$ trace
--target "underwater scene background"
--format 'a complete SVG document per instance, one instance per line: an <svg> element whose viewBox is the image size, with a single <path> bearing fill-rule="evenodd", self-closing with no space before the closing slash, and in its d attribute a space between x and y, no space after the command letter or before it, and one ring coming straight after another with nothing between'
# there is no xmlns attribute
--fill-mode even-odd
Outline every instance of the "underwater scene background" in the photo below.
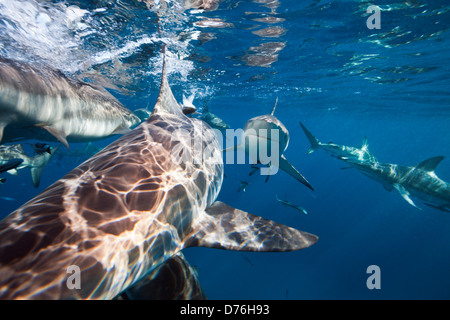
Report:
<svg viewBox="0 0 450 320"><path fill-rule="evenodd" d="M311 191L281 170L269 179L258 174L250 175L250 164L226 164L224 182L218 199L239 209L318 235L319 241L309 249L287 253L248 253L198 248L184 249L185 258L197 269L199 279L209 299L450 299L450 214L414 200L421 211L407 203L396 190L389 192L383 186L321 150L307 154L310 144L300 126L299 120L321 141L360 148L366 136L370 152L381 162L412 166L437 155L446 157L436 169L436 176L450 182L450 85L449 46L450 6L447 1L328 1L268 0L222 1L214 11L187 9L179 2L166 1L166 8L158 1L58 1L0 0L0 56L37 64L47 64L77 78L103 85L130 110L152 109L158 94L162 62L161 47L166 43L168 52L169 82L177 99L194 94L194 103L200 114L206 107L232 128L241 128L249 118L269 113L278 97L276 115L290 131L290 141L284 156L312 183L315 191ZM34 189L28 169L20 170L17 176L0 174L8 179L0 187L0 218L5 217L118 136L90 143L72 143L70 150L60 149L43 171L39 187ZM369 290L367 268L372 265L380 267L381 288ZM366 11L371 4L380 7L380 29L369 29L366 23L371 14ZM305 208L307 215L285 205L276 200L276 196ZM21 142L31 156L33 140Z"/></svg>

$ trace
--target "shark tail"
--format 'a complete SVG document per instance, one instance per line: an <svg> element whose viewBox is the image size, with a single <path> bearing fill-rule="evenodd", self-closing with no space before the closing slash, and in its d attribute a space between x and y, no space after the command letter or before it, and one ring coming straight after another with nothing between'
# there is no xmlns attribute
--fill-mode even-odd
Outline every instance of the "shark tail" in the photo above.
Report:
<svg viewBox="0 0 450 320"><path fill-rule="evenodd" d="M40 183L40 179L43 168L47 165L50 160L56 153L60 146L58 146L51 149L50 153L46 152L42 153L43 154L38 154L30 159L31 165L30 167L32 180L34 187L38 187Z"/></svg>
<svg viewBox="0 0 450 320"><path fill-rule="evenodd" d="M299 123L303 130L306 136L311 144L311 146L308 150L307 153L309 154L315 151L320 148L320 141L303 125L300 121Z"/></svg>
<svg viewBox="0 0 450 320"><path fill-rule="evenodd" d="M217 200L213 205L206 209L205 212L193 228L190 236L190 240L186 242L186 246L191 247L196 246L240 251L261 252L278 252L300 250L308 247L317 242L318 237L312 234L307 233L258 216L253 215L235 208L229 206Z"/></svg>

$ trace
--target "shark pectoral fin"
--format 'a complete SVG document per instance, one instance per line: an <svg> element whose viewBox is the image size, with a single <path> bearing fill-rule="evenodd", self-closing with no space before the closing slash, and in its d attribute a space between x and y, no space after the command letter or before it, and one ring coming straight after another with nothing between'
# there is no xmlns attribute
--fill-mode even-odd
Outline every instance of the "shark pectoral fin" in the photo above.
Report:
<svg viewBox="0 0 450 320"><path fill-rule="evenodd" d="M193 267L190 266L181 251L167 260L159 267L146 276L121 295L122 299L135 300L205 300L206 296L198 281L197 274Z"/></svg>
<svg viewBox="0 0 450 320"><path fill-rule="evenodd" d="M407 202L414 207L420 210L422 210L420 207L416 206L412 199L409 196L409 192L400 184L397 183L393 185L394 187Z"/></svg>
<svg viewBox="0 0 450 320"><path fill-rule="evenodd" d="M9 170L6 172L9 173L9 174L17 176L18 174L18 172L16 168Z"/></svg>
<svg viewBox="0 0 450 320"><path fill-rule="evenodd" d="M30 169L31 173L32 180L33 184L33 186L37 188L38 187L40 183L40 179L43 167L39 166L40 167L33 167Z"/></svg>
<svg viewBox="0 0 450 320"><path fill-rule="evenodd" d="M221 202L217 201L207 209L201 217L196 225L193 226L193 232L190 239L186 244L189 246L198 246L231 250L243 251L270 252L288 251L299 250L310 246L319 240L317 236L304 232L295 229L231 207Z"/></svg>
<svg viewBox="0 0 450 320"><path fill-rule="evenodd" d="M314 191L314 189L308 181L288 162L286 158L282 155L279 160L279 168L281 169L296 179L309 188Z"/></svg>
<svg viewBox="0 0 450 320"><path fill-rule="evenodd" d="M61 130L51 126L38 124L37 126L42 128L49 132L52 135L68 149L69 149L69 145L67 140L66 137L67 137L66 133Z"/></svg>

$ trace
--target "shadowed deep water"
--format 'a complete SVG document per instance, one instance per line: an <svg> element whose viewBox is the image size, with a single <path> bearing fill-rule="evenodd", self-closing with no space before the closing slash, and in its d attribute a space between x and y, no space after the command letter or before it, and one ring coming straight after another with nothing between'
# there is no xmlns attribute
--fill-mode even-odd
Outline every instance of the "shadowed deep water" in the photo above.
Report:
<svg viewBox="0 0 450 320"><path fill-rule="evenodd" d="M249 177L250 165L226 165L224 182L218 200L245 211L318 235L320 240L313 246L297 252L283 253L246 253L191 247L183 252L192 266L196 266L200 281L209 299L450 299L450 214L423 205L419 199L415 203L424 210L413 208L395 190L390 192L354 169L342 169L346 164L320 150L308 155L309 144L297 121L301 121L320 141L360 147L365 136L369 141L369 149L379 161L411 166L434 156L446 156L435 172L443 180L450 181L450 86L449 81L450 7L446 1L301 1L295 0L265 1L223 1L217 10L203 13L190 10L162 16L162 34L157 31L156 14L139 1L92 1L46 1L46 6L39 2L0 0L0 55L35 63L47 63L73 76L107 85L111 93L132 110L154 105L159 89L161 58L159 51L163 42L168 44L170 73L169 81L179 102L184 94L196 93L194 104L201 110L205 104L233 128L241 128L249 118L270 112L277 96L278 106L275 114L290 131L290 141L285 156L314 186L314 193L282 171L265 182L265 178L256 174ZM0 186L0 216L4 217L37 194L88 157L55 156L44 170L39 188L33 188L28 168L21 170L18 176L0 174L8 180ZM371 3L381 7L381 29L368 30L366 9ZM366 268L377 264L381 271L381 290L368 290ZM206 18L219 18L232 25L225 28L199 27L198 22ZM276 202L275 194L308 210L307 216ZM258 51L256 47L269 42L284 43L277 52ZM277 37L260 36L256 31L268 27L279 27ZM272 24L255 20L270 16L281 18L280 22ZM93 143L102 148L116 138L112 137ZM238 192L241 179L250 182L245 192ZM29 4L28 10L14 10L14 4ZM69 11L69 5L77 5L82 11ZM263 60L273 62L262 66L254 65ZM73 149L82 148L85 144L73 143ZM24 147L30 155L32 149L24 143Z"/></svg>

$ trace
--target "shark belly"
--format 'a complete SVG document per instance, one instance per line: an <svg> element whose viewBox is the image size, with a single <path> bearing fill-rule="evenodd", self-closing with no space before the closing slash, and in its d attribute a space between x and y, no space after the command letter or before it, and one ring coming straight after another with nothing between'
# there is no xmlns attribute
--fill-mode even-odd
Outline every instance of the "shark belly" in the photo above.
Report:
<svg viewBox="0 0 450 320"><path fill-rule="evenodd" d="M412 196L422 200L427 203L432 204L438 207L445 208L450 208L450 188L448 184L438 178L433 178L426 173L422 175L417 177L416 177L411 181L404 183L405 188L409 191Z"/></svg>

